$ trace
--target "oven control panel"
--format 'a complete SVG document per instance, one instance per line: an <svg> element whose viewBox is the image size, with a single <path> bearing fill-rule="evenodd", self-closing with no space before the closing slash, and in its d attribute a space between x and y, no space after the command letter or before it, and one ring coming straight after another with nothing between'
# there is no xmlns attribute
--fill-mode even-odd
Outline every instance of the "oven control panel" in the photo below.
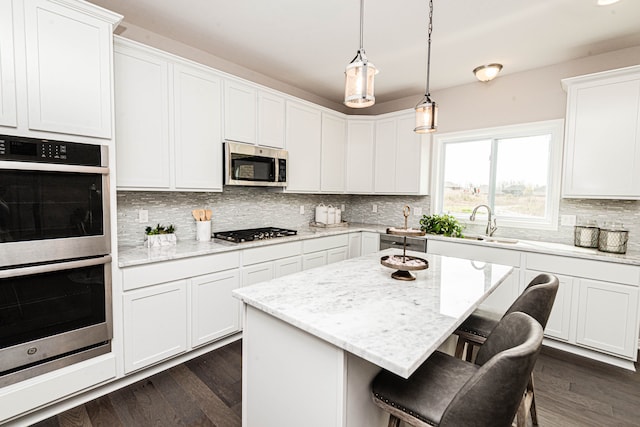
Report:
<svg viewBox="0 0 640 427"><path fill-rule="evenodd" d="M35 139L31 138L0 135L0 160L67 164L74 165L101 166L101 146L97 145L56 141Z"/></svg>

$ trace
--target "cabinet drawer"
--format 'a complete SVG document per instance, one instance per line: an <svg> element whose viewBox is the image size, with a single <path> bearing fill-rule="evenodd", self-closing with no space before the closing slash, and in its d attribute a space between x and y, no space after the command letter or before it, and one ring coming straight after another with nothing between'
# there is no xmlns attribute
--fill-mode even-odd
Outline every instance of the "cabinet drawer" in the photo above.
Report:
<svg viewBox="0 0 640 427"><path fill-rule="evenodd" d="M478 261L494 263L518 267L520 266L520 254L518 251L474 245L462 243L455 243L429 239L427 246L427 253L474 260Z"/></svg>
<svg viewBox="0 0 640 427"><path fill-rule="evenodd" d="M637 266L574 258L539 254L527 254L527 269L593 279L638 286L640 281L640 268Z"/></svg>
<svg viewBox="0 0 640 427"><path fill-rule="evenodd" d="M336 235L312 239L307 240L303 241L303 251L305 254L334 248L342 246L348 246L348 234L346 233L344 234Z"/></svg>
<svg viewBox="0 0 640 427"><path fill-rule="evenodd" d="M297 241L286 243L259 247L247 249L242 252L243 260L243 265L250 265L283 258L300 255L302 252L302 242Z"/></svg>
<svg viewBox="0 0 640 427"><path fill-rule="evenodd" d="M157 263L128 267L123 269L123 287L125 291L152 285L225 270L239 267L239 251L234 251L226 253L181 259Z"/></svg>

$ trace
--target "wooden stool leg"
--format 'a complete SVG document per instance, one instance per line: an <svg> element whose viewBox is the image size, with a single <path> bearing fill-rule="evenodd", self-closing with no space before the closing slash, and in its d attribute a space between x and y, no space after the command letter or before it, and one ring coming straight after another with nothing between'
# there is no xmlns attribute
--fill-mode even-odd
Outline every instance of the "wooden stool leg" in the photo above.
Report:
<svg viewBox="0 0 640 427"><path fill-rule="evenodd" d="M466 358L464 359L468 362L473 362L473 355L475 347L474 343L468 342L467 345Z"/></svg>
<svg viewBox="0 0 640 427"><path fill-rule="evenodd" d="M533 426L538 426L537 413L535 401L534 384L533 373L532 371L529 382L527 386L527 394L529 394L530 392L531 398L531 402L529 410L531 414L532 422Z"/></svg>
<svg viewBox="0 0 640 427"><path fill-rule="evenodd" d="M390 415L388 426L389 427L400 427L400 422L401 420L393 415Z"/></svg>
<svg viewBox="0 0 640 427"><path fill-rule="evenodd" d="M454 356L459 359L462 359L464 349L465 345L465 341L462 337L458 336L457 343L455 351Z"/></svg>
<svg viewBox="0 0 640 427"><path fill-rule="evenodd" d="M519 427L526 427L527 425L527 415L525 399L523 398L518 408L518 410L516 414L516 426Z"/></svg>

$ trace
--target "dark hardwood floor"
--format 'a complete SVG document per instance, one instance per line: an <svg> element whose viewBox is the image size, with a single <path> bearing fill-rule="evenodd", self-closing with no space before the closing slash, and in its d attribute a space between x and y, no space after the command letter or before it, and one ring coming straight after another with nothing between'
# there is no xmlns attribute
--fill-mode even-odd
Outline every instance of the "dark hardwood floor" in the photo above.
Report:
<svg viewBox="0 0 640 427"><path fill-rule="evenodd" d="M237 341L193 360L36 424L37 427L110 426L241 426L241 341ZM538 360L534 373L539 422L542 427L596 426L640 426L640 373L620 369L545 347Z"/></svg>

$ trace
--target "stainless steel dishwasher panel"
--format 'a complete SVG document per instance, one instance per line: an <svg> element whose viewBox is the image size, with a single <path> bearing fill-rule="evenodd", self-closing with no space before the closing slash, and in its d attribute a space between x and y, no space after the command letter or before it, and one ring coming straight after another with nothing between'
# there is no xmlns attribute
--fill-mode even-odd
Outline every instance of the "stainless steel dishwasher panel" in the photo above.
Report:
<svg viewBox="0 0 640 427"><path fill-rule="evenodd" d="M391 248L402 248L404 243L404 238L400 236L385 234L380 234L380 240L379 249L381 250ZM407 250L427 253L427 238L411 237L406 237L406 246Z"/></svg>

